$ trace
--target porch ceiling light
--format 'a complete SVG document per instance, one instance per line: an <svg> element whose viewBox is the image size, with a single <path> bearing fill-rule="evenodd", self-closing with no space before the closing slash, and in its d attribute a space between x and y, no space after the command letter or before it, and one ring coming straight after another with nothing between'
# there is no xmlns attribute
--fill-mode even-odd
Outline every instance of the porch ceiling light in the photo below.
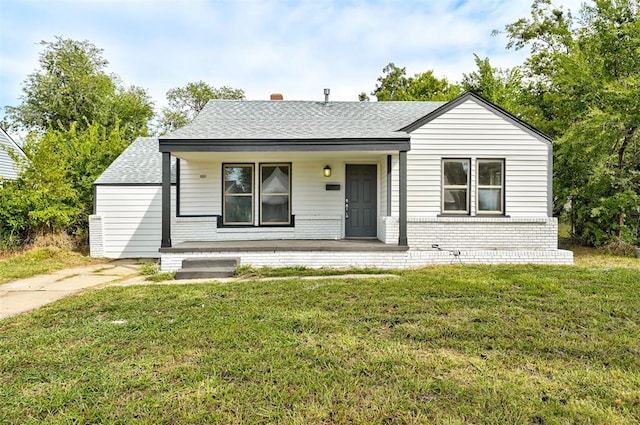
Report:
<svg viewBox="0 0 640 425"><path fill-rule="evenodd" d="M323 170L323 173L325 177L330 177L331 175L331 171L332 171L329 165L326 165Z"/></svg>

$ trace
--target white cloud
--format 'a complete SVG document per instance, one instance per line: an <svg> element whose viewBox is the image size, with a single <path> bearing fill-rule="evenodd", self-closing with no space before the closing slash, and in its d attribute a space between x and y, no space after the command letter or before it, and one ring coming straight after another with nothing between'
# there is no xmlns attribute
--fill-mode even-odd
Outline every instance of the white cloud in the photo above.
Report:
<svg viewBox="0 0 640 425"><path fill-rule="evenodd" d="M166 90L200 79L217 86L226 85L244 89L249 99L267 99L271 92L282 92L286 99L321 99L323 87L331 87L333 100L355 100L359 92L371 92L382 69L389 62L406 67L409 74L431 70L453 82L474 69L473 53L490 58L493 66L510 67L522 62L526 52L505 51L505 37L492 37L490 32L529 14L530 1L526 0L358 1L321 0L296 2L272 0L265 1L147 0L53 0L39 1L1 0L3 10L0 19L1 104L16 104L21 82L36 68L41 39L52 40L55 35L90 41L104 50L104 55L110 62L109 70L119 75L124 83L146 88L159 106L163 104ZM558 1L577 12L581 0Z"/></svg>

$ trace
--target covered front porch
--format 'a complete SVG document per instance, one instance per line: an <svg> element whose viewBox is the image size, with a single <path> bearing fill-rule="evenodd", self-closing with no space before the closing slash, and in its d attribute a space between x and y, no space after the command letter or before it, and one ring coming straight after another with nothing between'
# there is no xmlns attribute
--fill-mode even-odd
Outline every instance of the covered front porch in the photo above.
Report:
<svg viewBox="0 0 640 425"><path fill-rule="evenodd" d="M258 241L265 247L285 241L301 241L294 245L296 251L304 250L305 245L323 246L340 251L354 243L356 238L363 238L374 245L407 248L406 150L393 151L389 148L407 148L407 143L367 145L350 141L340 145L308 144L304 146L318 149L312 152L293 150L258 152L235 151L229 145L221 152L215 150L219 145L204 145L201 152L196 147L170 143L171 152L163 152L162 221L162 252L169 248L184 248L199 245L213 250L216 246L239 249L243 241L251 244L254 250ZM172 157L177 159L177 184L171 185L168 179ZM275 199L281 205L272 205ZM337 242L341 245L328 245Z"/></svg>

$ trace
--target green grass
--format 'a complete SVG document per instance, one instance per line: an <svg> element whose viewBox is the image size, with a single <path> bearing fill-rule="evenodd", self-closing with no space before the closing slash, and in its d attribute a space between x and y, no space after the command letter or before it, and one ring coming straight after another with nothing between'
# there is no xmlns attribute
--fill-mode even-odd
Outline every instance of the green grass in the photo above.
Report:
<svg viewBox="0 0 640 425"><path fill-rule="evenodd" d="M375 268L351 268L345 269L323 268L310 268L302 266L284 267L260 267L242 266L237 268L236 277L244 279L274 277L288 277L311 276L330 276L352 274L398 274L399 270L390 270Z"/></svg>
<svg viewBox="0 0 640 425"><path fill-rule="evenodd" d="M0 322L0 423L140 423L144 424L275 423L342 423L549 424L564 423L637 424L640 417L640 270L628 267L588 267L513 266L448 266L402 272L400 278L251 281L192 285L115 287L85 292L32 312Z"/></svg>
<svg viewBox="0 0 640 425"><path fill-rule="evenodd" d="M603 253L601 250L594 248L577 246L573 246L569 248L574 254L574 264L578 266L587 267L620 268L631 268L640 270L640 260L634 256L620 256Z"/></svg>
<svg viewBox="0 0 640 425"><path fill-rule="evenodd" d="M140 266L139 268L140 274L144 275L149 276L155 275L159 273L159 263L157 262L151 262L147 260L143 260L139 262Z"/></svg>
<svg viewBox="0 0 640 425"><path fill-rule="evenodd" d="M145 281L160 282L165 281L174 280L175 278L176 273L174 272L159 272L157 273L148 275L145 279Z"/></svg>
<svg viewBox="0 0 640 425"><path fill-rule="evenodd" d="M98 263L102 261L83 256L70 250L57 248L36 248L23 252L6 254L0 258L0 284L13 280L47 273L65 268Z"/></svg>

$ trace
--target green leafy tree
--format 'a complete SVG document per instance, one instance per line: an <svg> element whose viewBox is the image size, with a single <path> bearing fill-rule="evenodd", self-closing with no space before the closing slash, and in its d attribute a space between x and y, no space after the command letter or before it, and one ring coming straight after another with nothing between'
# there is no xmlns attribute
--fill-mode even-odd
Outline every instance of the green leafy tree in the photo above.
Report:
<svg viewBox="0 0 640 425"><path fill-rule="evenodd" d="M44 133L30 132L23 147L27 157L13 155L19 167L19 179L5 183L0 189L0 221L3 225L5 236L15 241L27 241L36 236L49 233L66 232L83 238L87 237L88 215L92 213L93 201L93 182L120 153L129 143L124 139L117 123L113 129L100 124L87 124L82 130L75 122L68 127L48 128Z"/></svg>
<svg viewBox="0 0 640 425"><path fill-rule="evenodd" d="M7 119L12 128L44 133L49 126L60 125L67 128L74 122L81 128L95 122L111 128L118 121L125 137L130 140L147 132L147 124L153 115L153 107L149 97L143 89L133 86L126 89L115 75L110 75L105 72L108 62L102 56L103 51L88 41L78 41L56 37L54 42L40 41L44 49L39 58L40 67L24 81L20 105L5 107Z"/></svg>
<svg viewBox="0 0 640 425"><path fill-rule="evenodd" d="M508 47L519 49L529 46L532 53L526 63L532 104L540 110L540 121L548 123L544 129L557 138L555 149L555 177L556 211L568 205L574 232L584 243L600 245L616 240L637 241L640 210L640 28L637 0L595 0L593 5L583 4L578 19L569 12L555 7L550 0L537 0L533 3L530 17L521 19L505 28L510 40Z"/></svg>
<svg viewBox="0 0 640 425"><path fill-rule="evenodd" d="M451 100L463 93L458 85L448 83L446 78L438 79L431 70L423 73L417 74L412 77L406 76L406 68L399 68L394 63L390 63L383 68L384 74L377 79L376 89L370 94L375 95L378 101L446 101Z"/></svg>
<svg viewBox="0 0 640 425"><path fill-rule="evenodd" d="M368 96L366 92L362 92L358 94L358 101L363 102L365 102L370 101L370 97Z"/></svg>
<svg viewBox="0 0 640 425"><path fill-rule="evenodd" d="M463 78L460 85L464 91L472 91L510 112L521 117L525 115L525 96L523 76L521 71L518 67L504 70L492 67L488 58L481 59L477 54L473 54L477 70L467 74L463 74Z"/></svg>
<svg viewBox="0 0 640 425"><path fill-rule="evenodd" d="M223 99L240 100L245 98L245 94L243 90L224 86L217 88L202 81L198 81L194 83L189 83L184 87L173 88L167 92L166 96L168 103L168 107L163 108L159 122L160 132L165 133L170 132L187 124L192 121L195 117L204 107L209 100L216 99Z"/></svg>
<svg viewBox="0 0 640 425"><path fill-rule="evenodd" d="M23 147L27 157L14 157L19 166L19 178L12 182L5 182L0 189L0 220L6 236L10 236L13 241L24 241L41 234L62 232L87 237L88 217L91 212L93 201L93 182L136 136L147 134L147 122L153 115L152 103L144 90L134 85L126 89L117 76L104 72L108 63L102 56L102 50L87 41L81 42L58 37L52 42L40 42L45 47L40 56L40 68L28 76L23 85L23 94L20 105L6 107L7 117L13 128L28 130L29 134Z"/></svg>

